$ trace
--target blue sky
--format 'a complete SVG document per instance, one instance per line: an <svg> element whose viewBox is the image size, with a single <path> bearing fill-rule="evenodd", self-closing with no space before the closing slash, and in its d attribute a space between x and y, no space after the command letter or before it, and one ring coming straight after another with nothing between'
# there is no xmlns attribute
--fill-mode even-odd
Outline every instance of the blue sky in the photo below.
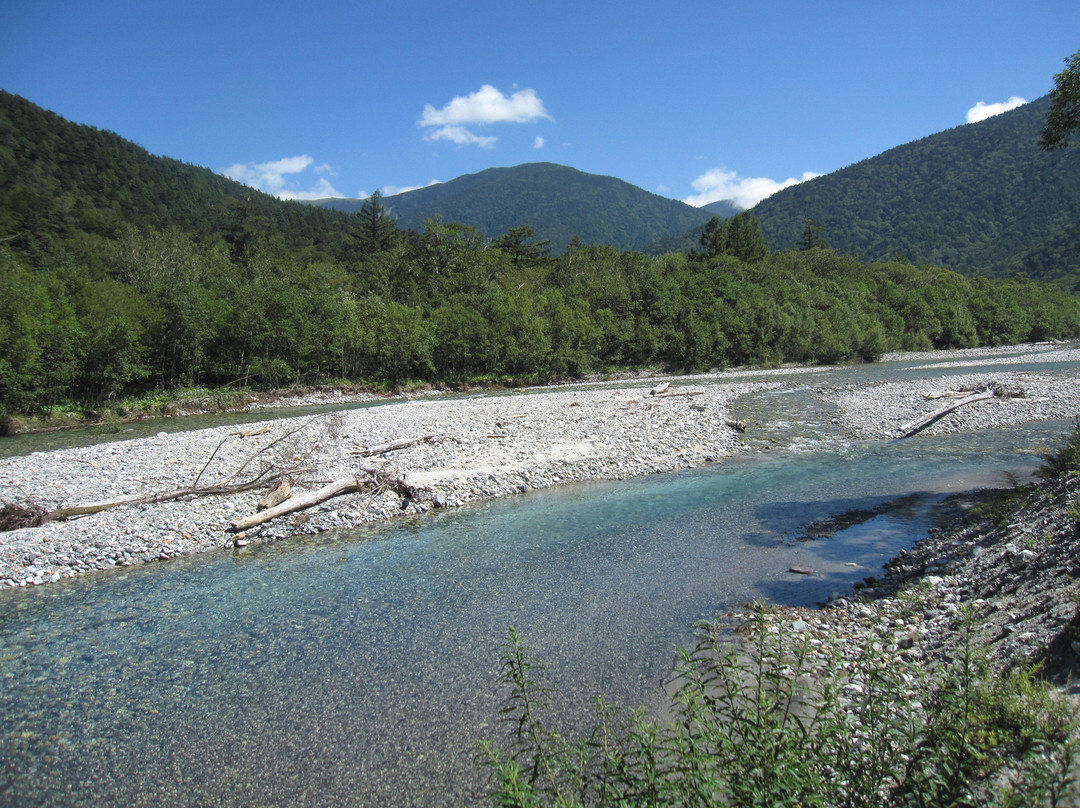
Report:
<svg viewBox="0 0 1080 808"><path fill-rule="evenodd" d="M965 123L970 109L1044 96L1069 55L1080 49L1080 2L1073 0L886 2L654 2L436 2L421 0L155 2L150 0L1 0L0 86L73 121L114 131L156 153L213 169L283 197L364 196L379 188L385 195L489 168L544 160L623 179L647 190L696 204L730 197L747 207L787 182L838 169L898 145Z"/></svg>

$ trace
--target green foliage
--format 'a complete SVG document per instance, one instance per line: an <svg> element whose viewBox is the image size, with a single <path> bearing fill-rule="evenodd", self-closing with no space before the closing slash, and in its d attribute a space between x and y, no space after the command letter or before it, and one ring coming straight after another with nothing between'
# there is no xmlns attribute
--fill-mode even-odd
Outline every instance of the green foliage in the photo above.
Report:
<svg viewBox="0 0 1080 808"><path fill-rule="evenodd" d="M1068 146L1070 137L1080 132L1080 50L1066 60L1066 69L1055 75L1055 87L1051 94L1051 104L1037 145L1044 150L1050 151Z"/></svg>
<svg viewBox="0 0 1080 808"><path fill-rule="evenodd" d="M769 253L757 219L749 211L744 211L727 220L721 220L719 216L714 216L706 225L699 240L703 250L690 254L694 259L705 260L724 255L730 255L745 263L754 263L761 260Z"/></svg>
<svg viewBox="0 0 1080 808"><path fill-rule="evenodd" d="M654 256L572 238L557 257L534 225L516 222L494 239L472 226L434 216L418 231L400 229L378 195L364 202L359 216L280 202L190 166L154 157L110 133L72 125L10 94L0 93L0 366L0 404L7 418L80 403L96 410L109 402L187 387L276 387L348 380L379 386L483 379L546 380L631 367L654 366L690 371L733 365L865 361L900 348L950 348L1080 336L1080 300L1023 278L969 280L946 270L896 260L870 265L830 249L767 253L755 217L746 211L709 224L714 238L694 261L683 252ZM520 167L534 190L584 182L582 204L600 204L595 194L618 193L620 187L551 165ZM476 177L457 189L489 189L490 177Z"/></svg>
<svg viewBox="0 0 1080 808"><path fill-rule="evenodd" d="M647 721L641 711L624 711L598 699L599 723L583 740L571 741L546 724L550 694L542 680L543 669L513 629L501 653L501 683L508 694L501 713L511 730L506 751L487 740L481 745L494 782L493 801L501 806L754 806L834 806L838 808L971 806L986 804L987 794L996 790L998 805L1053 805L1070 787L1077 746L1076 708L1028 671L992 678L984 654L972 644L973 618L967 617L956 656L932 674L890 652L896 641L884 628L853 653L842 638L818 646L758 604L742 641L732 642L717 624L702 624L699 644L693 653L682 652L671 720ZM1014 777L1005 789L995 777L1012 766Z"/></svg>

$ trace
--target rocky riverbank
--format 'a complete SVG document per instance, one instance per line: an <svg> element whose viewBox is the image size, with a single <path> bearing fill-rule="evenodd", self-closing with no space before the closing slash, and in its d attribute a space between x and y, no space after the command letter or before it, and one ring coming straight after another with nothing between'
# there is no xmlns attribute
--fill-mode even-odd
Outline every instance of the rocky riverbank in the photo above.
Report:
<svg viewBox="0 0 1080 808"><path fill-rule="evenodd" d="M953 498L954 516L912 549L892 560L883 575L870 577L853 592L834 597L821 608L777 607L769 612L769 619L823 644L827 638L845 638L841 649L853 659L870 642L880 642L879 651L899 665L933 666L954 656L964 620L970 617L975 645L986 648L995 667L1004 670L1042 664L1044 672L1062 685L1073 680L1080 669L1080 553L1080 477L1068 476L1040 482L1011 493L996 492L989 496L961 495ZM735 611L729 617L739 622L747 616Z"/></svg>
<svg viewBox="0 0 1080 808"><path fill-rule="evenodd" d="M349 494L238 534L228 530L233 519L251 514L265 491L181 497L167 501L120 506L82 517L0 533L0 587L39 584L84 573L298 534L340 528L582 480L618 479L693 467L747 450L731 421L732 404L742 395L765 388L814 382L814 368L712 374L668 380L673 386L657 396L651 393L658 379L636 379L461 398L438 397L336 412L320 416L176 433L0 460L0 503L30 504L47 510L236 483L288 474L300 494L345 477L362 478L371 471L402 484ZM877 385L822 387L814 392L836 409L836 423L853 438L894 438L899 423L940 405L922 398L928 392L994 383L1025 392L1022 398L997 399L968 405L926 431L978 429L996 425L1071 416L1080 412L1080 370L1064 373L994 373L997 351L926 355L928 371L945 358L975 366L989 362L988 370L960 378L923 377ZM1052 346L1032 346L1030 362L1080 361L1080 350ZM411 439L424 440L397 450L366 457L372 446Z"/></svg>
<svg viewBox="0 0 1080 808"><path fill-rule="evenodd" d="M264 490L211 496L185 496L173 501L126 505L66 521L0 533L0 585L17 586L55 581L89 571L128 565L298 533L310 533L498 497L577 480L618 479L697 466L741 451L738 432L728 424L732 400L771 381L699 385L688 382L653 396L651 383L542 389L471 398L431 399L343 411L306 419L291 419L179 433L0 460L0 503L30 503L48 510L150 494L241 482L287 472L298 492L314 490L335 479L363 476L372 469L413 489L406 498L389 487L337 497L319 506L248 531L241 537L226 531L233 519L254 512ZM391 442L421 438L423 442L376 456L365 456L367 449Z"/></svg>

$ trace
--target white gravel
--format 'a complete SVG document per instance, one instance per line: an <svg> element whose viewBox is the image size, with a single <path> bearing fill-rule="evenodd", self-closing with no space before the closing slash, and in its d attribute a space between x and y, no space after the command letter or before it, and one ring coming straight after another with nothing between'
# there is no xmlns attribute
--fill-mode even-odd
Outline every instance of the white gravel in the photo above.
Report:
<svg viewBox="0 0 1080 808"><path fill-rule="evenodd" d="M856 439L887 439L901 437L904 426L944 408L954 402L931 395L949 391L978 391L993 383L1018 396L998 397L965 405L927 428L922 434L931 435L975 430L1045 420L1075 417L1080 414L1080 350L1073 348L1058 348L1027 357L1024 361L1032 364L1066 362L1074 363L1072 371L1063 373L1019 372L993 372L992 367L1010 361L1003 357L990 357L964 362L963 367L986 367L987 371L965 375L934 376L875 385L823 388L818 391L819 397L839 407L837 423ZM957 367L955 362L938 362L912 368L913 372Z"/></svg>
<svg viewBox="0 0 1080 808"><path fill-rule="evenodd" d="M360 473L363 466L375 466L420 490L408 500L390 491L340 496L320 506L248 531L239 541L267 540L290 534L309 533L546 487L575 480L624 478L691 467L741 451L738 433L726 424L732 399L771 382L675 386L676 396L651 396L651 381L613 389L558 388L473 398L426 400L338 412L309 419L287 419L243 426L247 433L266 425L267 433L242 437L235 426L200 430L0 460L0 503L33 503L51 509L219 483L240 471L237 480L251 479L272 464L279 468L294 467L297 493L315 489L329 481ZM122 506L91 515L0 534L0 586L23 586L57 580L92 570L132 564L233 545L238 536L227 531L231 519L252 513L264 490L226 496L188 497L178 501ZM434 440L374 458L361 457L359 450L387 442L429 435Z"/></svg>

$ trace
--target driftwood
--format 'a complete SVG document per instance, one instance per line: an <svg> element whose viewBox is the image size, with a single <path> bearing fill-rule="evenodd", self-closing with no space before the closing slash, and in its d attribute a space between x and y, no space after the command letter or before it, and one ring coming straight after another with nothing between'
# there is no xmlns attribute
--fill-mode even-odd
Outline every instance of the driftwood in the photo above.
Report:
<svg viewBox="0 0 1080 808"><path fill-rule="evenodd" d="M357 477L347 477L335 481L314 492L300 496L293 497L273 507L258 512L250 516L233 520L230 524L229 531L234 532L243 531L280 516L309 508L345 493L359 491L364 483Z"/></svg>
<svg viewBox="0 0 1080 808"><path fill-rule="evenodd" d="M673 390L673 391L651 394L657 398L680 397L690 397L704 395L704 391L693 391Z"/></svg>
<svg viewBox="0 0 1080 808"><path fill-rule="evenodd" d="M916 434L934 423L946 415L967 404L990 399L995 397L999 394L997 388L991 388L981 392L969 395L929 415L918 418L900 427L901 438L906 438Z"/></svg>
<svg viewBox="0 0 1080 808"><path fill-rule="evenodd" d="M650 396L657 396L662 394L666 392L670 387L670 383L664 382L650 390Z"/></svg>
<svg viewBox="0 0 1080 808"><path fill-rule="evenodd" d="M288 476L302 471L301 467L279 468L270 465L246 481L234 482L256 459L265 455L271 448L307 428L316 418L311 418L251 454L243 464L225 479L206 485L200 485L201 479L228 438L223 438L214 449L190 486L171 491L125 497L117 499L55 509L44 514L41 518L42 522L59 521L74 517L89 515L125 505L154 504L187 498L214 495L229 495L276 485ZM261 428L249 434L263 434Z"/></svg>
<svg viewBox="0 0 1080 808"><path fill-rule="evenodd" d="M125 505L144 504L156 504L194 496L223 495L238 493L263 487L274 482L278 476L266 477L243 483L211 485L200 487L189 487L166 492L144 495L139 495L77 506L56 509L41 516L42 522L61 521L73 517L93 514Z"/></svg>
<svg viewBox="0 0 1080 808"><path fill-rule="evenodd" d="M263 510L275 507L291 497L293 488L291 479L285 477L276 488L265 496L257 505L257 510Z"/></svg>
<svg viewBox="0 0 1080 808"><path fill-rule="evenodd" d="M949 391L931 392L927 393L923 396L924 400L935 400L944 398L953 399L961 399L971 395L973 391L962 391Z"/></svg>
<svg viewBox="0 0 1080 808"><path fill-rule="evenodd" d="M277 505L248 516L233 520L228 528L229 532L242 532L281 516L308 509L340 495L349 493L372 492L389 489L406 498L415 496L416 490L399 477L391 477L373 469L365 469L366 473L372 476L367 479L351 476L338 479L313 492L292 497Z"/></svg>
<svg viewBox="0 0 1080 808"><path fill-rule="evenodd" d="M255 436L268 433L272 430L270 426L265 426L260 428L249 430L243 430L232 433L232 436L237 436L243 438Z"/></svg>
<svg viewBox="0 0 1080 808"><path fill-rule="evenodd" d="M370 447L361 448L358 453L362 456L367 457L384 454L416 445L433 441L437 436L433 434L429 434L417 438L407 439L402 439Z"/></svg>

